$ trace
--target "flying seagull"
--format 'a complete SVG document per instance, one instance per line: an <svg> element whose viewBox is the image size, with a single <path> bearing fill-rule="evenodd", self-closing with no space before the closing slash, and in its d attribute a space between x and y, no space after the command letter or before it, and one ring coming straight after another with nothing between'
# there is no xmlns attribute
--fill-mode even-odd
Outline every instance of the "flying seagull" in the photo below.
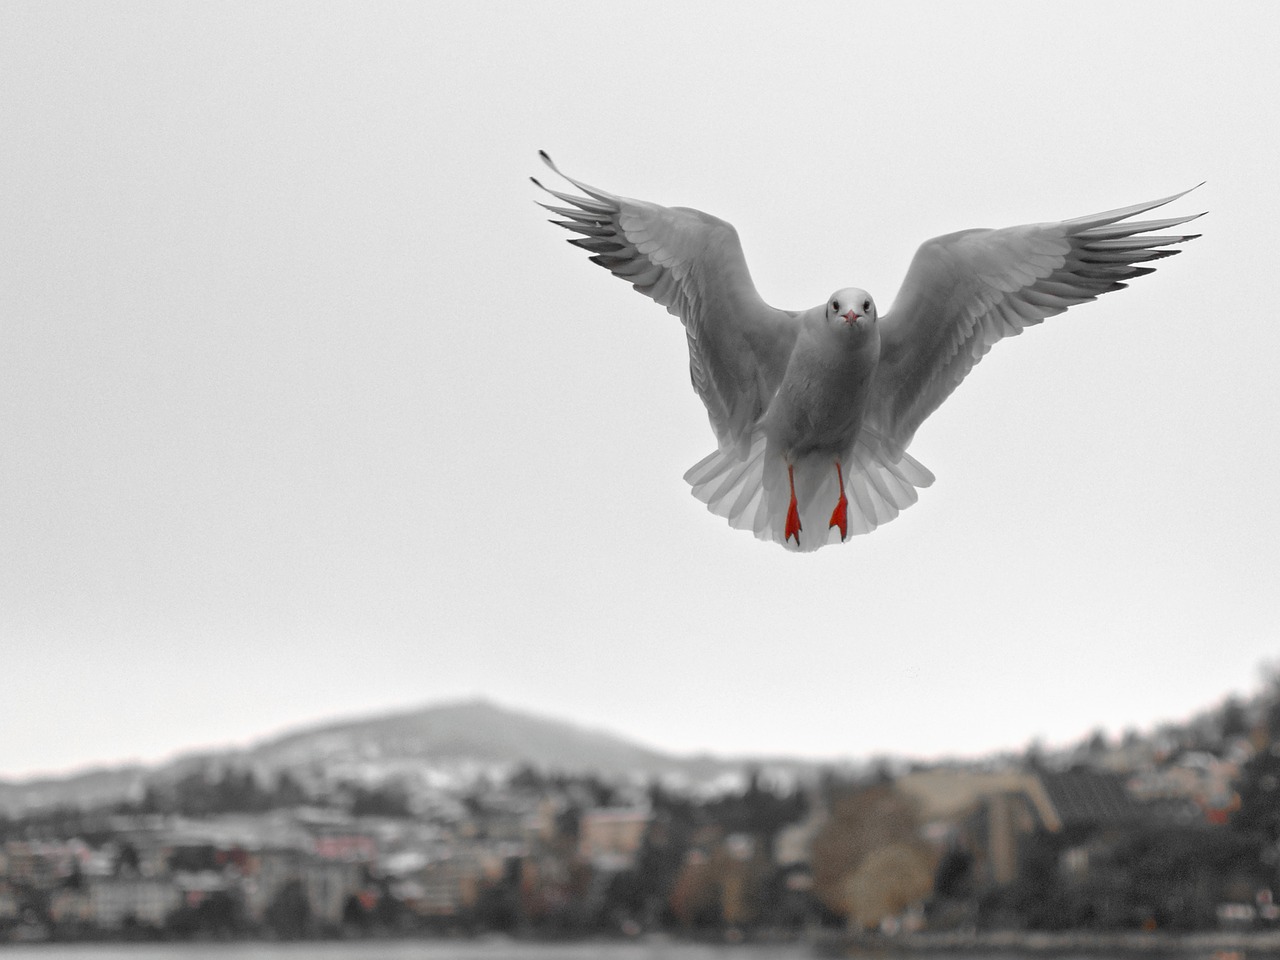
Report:
<svg viewBox="0 0 1280 960"><path fill-rule="evenodd" d="M594 261L668 309L685 326L693 387L705 405L719 447L685 473L694 495L733 526L792 550L811 551L893 520L935 477L906 451L917 429L997 341L1154 271L1143 264L1180 252L1169 247L1200 235L1151 235L1186 223L1203 214L1139 221L1131 219L1190 192L1075 219L994 229L971 229L936 237L920 245L892 307L881 315L871 294L855 286L838 289L823 303L799 312L766 305L754 288L734 226L702 211L625 198L568 177L540 150L544 163L582 193L565 193L534 183L567 206L542 203Z"/></svg>

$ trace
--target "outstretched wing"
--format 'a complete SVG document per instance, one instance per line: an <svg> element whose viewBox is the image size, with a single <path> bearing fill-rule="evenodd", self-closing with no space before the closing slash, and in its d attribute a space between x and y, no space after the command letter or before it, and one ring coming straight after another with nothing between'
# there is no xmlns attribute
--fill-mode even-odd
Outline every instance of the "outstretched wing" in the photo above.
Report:
<svg viewBox="0 0 1280 960"><path fill-rule="evenodd" d="M1126 281L1154 271L1152 267L1138 265L1180 252L1161 248L1193 239L1198 235L1148 235L1152 232L1176 227L1202 215L1133 222L1128 219L1184 196L1187 191L1166 198L1067 221L953 233L926 241L915 255L897 299L880 322L881 356L867 417L898 453L906 448L920 424L944 401L995 342L1098 295L1127 287Z"/></svg>
<svg viewBox="0 0 1280 960"><path fill-rule="evenodd" d="M540 205L564 219L550 221L580 235L568 241L594 254L589 259L622 278L680 318L686 330L693 386L705 405L721 448L745 453L750 441L751 427L766 409L780 383L796 338L795 314L770 307L761 299L752 282L736 231L729 223L694 209L669 207L620 197L567 177L540 151L543 161L587 196L551 191L536 180L532 182L570 206Z"/></svg>

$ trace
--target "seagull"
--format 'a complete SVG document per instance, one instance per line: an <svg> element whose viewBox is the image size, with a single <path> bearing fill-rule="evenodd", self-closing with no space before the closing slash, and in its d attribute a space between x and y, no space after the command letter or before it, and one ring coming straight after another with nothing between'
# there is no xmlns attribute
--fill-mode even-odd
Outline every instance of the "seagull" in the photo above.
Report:
<svg viewBox="0 0 1280 960"><path fill-rule="evenodd" d="M871 294L858 287L839 288L822 304L800 311L772 308L755 291L735 227L705 212L621 197L565 175L539 150L546 165L581 193L563 192L532 182L562 204L538 203L560 219L550 221L578 235L567 241L591 253L590 259L679 317L685 329L693 388L705 405L718 447L684 474L694 496L734 527L794 551L812 551L876 529L918 499L917 489L931 485L935 476L906 451L920 425L946 399L995 342L1154 271L1144 264L1181 252L1170 248L1200 235L1152 234L1185 224L1204 214L1138 221L1130 219L1174 201L1191 191L1075 219L992 229L969 229L933 238L920 245L891 308L881 315Z"/></svg>

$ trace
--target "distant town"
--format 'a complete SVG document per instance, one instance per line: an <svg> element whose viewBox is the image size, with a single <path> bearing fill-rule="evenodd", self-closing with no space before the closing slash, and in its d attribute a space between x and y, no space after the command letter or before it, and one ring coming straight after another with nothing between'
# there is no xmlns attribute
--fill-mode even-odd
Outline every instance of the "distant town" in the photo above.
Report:
<svg viewBox="0 0 1280 960"><path fill-rule="evenodd" d="M858 767L826 768L765 761L684 768L616 746L612 765L601 751L595 769L575 768L571 754L605 750L606 742L542 721L535 722L483 705L295 736L257 752L197 757L110 781L115 787L73 800L54 783L1 794L0 941L301 939L387 937L463 937L492 932L535 938L681 936L714 940L795 939L828 933L887 937L1015 931L1105 931L1147 933L1267 930L1280 925L1280 680L1253 698L1229 700L1187 722L1113 739L1100 732L1067 749L949 763L872 762Z"/></svg>

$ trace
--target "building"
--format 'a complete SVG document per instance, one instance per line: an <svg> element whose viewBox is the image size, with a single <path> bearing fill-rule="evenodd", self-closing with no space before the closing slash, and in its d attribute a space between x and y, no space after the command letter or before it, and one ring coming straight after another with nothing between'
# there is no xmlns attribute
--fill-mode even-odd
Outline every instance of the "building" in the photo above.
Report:
<svg viewBox="0 0 1280 960"><path fill-rule="evenodd" d="M652 818L652 812L645 808L602 808L585 812L579 822L579 855L597 869L614 872L629 869L634 866Z"/></svg>
<svg viewBox="0 0 1280 960"><path fill-rule="evenodd" d="M161 928L170 914L182 904L182 893L171 880L136 876L92 877L86 881L89 895L89 914L94 924L103 930L112 931L134 926Z"/></svg>

